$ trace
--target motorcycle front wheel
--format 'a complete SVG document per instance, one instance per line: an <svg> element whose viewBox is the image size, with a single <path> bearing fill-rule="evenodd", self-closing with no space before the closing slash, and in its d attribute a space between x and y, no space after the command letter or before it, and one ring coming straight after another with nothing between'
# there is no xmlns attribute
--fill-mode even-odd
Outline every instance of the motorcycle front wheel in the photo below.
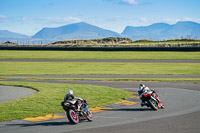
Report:
<svg viewBox="0 0 200 133"><path fill-rule="evenodd" d="M88 121L93 121L93 116L92 112L88 111L87 113L87 117Z"/></svg>
<svg viewBox="0 0 200 133"><path fill-rule="evenodd" d="M69 109L67 112L67 116L69 120L72 124L76 124L79 123L79 117L73 109Z"/></svg>
<svg viewBox="0 0 200 133"><path fill-rule="evenodd" d="M152 108L151 109L155 110L155 112L158 108L158 104L157 101L154 100L150 98L151 99L147 100L148 105Z"/></svg>

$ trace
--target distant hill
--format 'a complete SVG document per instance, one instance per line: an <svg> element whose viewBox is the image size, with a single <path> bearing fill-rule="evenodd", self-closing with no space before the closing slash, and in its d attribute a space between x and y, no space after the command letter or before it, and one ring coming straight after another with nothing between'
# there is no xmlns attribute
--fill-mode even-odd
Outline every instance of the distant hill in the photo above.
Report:
<svg viewBox="0 0 200 133"><path fill-rule="evenodd" d="M103 29L93 25L88 24L84 22L80 22L82 23L76 23L63 26L55 28L44 28L33 36L32 38L52 39L60 40L71 39L93 39L109 37L120 37L120 34L117 33L112 31Z"/></svg>
<svg viewBox="0 0 200 133"><path fill-rule="evenodd" d="M15 39L13 38L17 39L21 39L30 38L30 37L25 35L13 32L11 32L7 30L0 30L0 39L12 39L10 38Z"/></svg>
<svg viewBox="0 0 200 133"><path fill-rule="evenodd" d="M200 24L194 22L188 21L182 21L172 25L171 25L164 23L156 23L149 26L137 27L127 26L121 35L125 37L127 37L133 40L145 39L158 40L174 39L181 38L200 38Z"/></svg>

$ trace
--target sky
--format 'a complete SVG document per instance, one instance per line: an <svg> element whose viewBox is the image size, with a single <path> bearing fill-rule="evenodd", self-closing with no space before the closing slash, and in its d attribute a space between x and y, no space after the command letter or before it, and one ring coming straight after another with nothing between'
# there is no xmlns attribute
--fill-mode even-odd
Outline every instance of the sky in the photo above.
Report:
<svg viewBox="0 0 200 133"><path fill-rule="evenodd" d="M126 26L145 26L150 25L154 23L158 23L162 22L170 24L174 24L179 21L192 21L200 23L200 0L0 0L0 30L7 30L31 36L33 35L45 27L58 27L69 24L81 22L85 22L102 28L114 31L120 34L124 30Z"/></svg>

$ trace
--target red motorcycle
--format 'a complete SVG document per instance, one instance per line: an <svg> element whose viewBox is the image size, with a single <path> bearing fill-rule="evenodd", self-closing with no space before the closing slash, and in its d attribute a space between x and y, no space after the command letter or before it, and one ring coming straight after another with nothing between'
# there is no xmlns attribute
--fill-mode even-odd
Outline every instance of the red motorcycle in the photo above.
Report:
<svg viewBox="0 0 200 133"><path fill-rule="evenodd" d="M144 94L142 94L142 99L145 103L146 106L152 108L150 109L156 110L162 108L164 108L164 106L159 98L157 94L157 91L155 90L153 90Z"/></svg>
<svg viewBox="0 0 200 133"><path fill-rule="evenodd" d="M87 111L84 110L87 105L86 102L82 103L81 102L80 100L76 100L72 101L71 100L67 100L67 101L61 103L61 106L62 104L64 110L66 111L67 117L72 124L76 124L79 123L80 120L84 120L93 121L93 116L91 112L87 109ZM82 109L78 110L78 104L80 105L81 103L81 108Z"/></svg>

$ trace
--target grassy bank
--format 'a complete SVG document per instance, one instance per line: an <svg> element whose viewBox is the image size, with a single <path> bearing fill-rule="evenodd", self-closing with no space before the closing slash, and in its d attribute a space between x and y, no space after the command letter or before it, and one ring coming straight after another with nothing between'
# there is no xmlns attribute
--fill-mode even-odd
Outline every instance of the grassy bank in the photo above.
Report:
<svg viewBox="0 0 200 133"><path fill-rule="evenodd" d="M20 62L0 62L0 75L62 75L64 74L69 75L73 75L94 74L92 75L98 74L103 75L103 74L107 75L112 74L116 75L116 74L120 75L121 74L200 74L200 63L176 63L178 64L172 63L92 63L70 62Z"/></svg>
<svg viewBox="0 0 200 133"><path fill-rule="evenodd" d="M107 105L121 100L123 98L127 98L131 96L132 95L128 92L121 90L108 87L89 85L81 85L67 84L49 83L17 82L10 82L0 81L1 86L2 85L11 85L27 87L33 88L39 91L33 95L15 100L10 102L0 104L0 121L6 121L16 119L22 119L28 117L34 117L49 114L55 113L64 112L64 111L60 105L68 89L70 89L74 91L74 95L88 100L89 107L94 107L103 105Z"/></svg>
<svg viewBox="0 0 200 133"><path fill-rule="evenodd" d="M113 52L109 51L65 51L16 51L3 50L1 51L0 52L0 59L200 59L200 52L155 52L143 51L145 52L117 51Z"/></svg>

